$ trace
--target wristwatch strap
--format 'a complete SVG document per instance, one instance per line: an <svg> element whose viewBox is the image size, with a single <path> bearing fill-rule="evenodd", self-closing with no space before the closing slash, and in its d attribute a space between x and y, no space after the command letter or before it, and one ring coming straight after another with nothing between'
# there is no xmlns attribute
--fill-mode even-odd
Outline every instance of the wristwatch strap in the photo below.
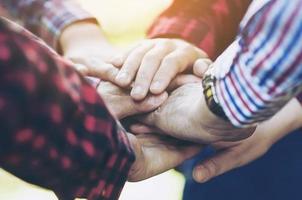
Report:
<svg viewBox="0 0 302 200"><path fill-rule="evenodd" d="M210 111L220 118L224 119L225 121L229 121L229 120L222 108L216 97L215 89L216 77L210 74L206 74L202 81L204 97L205 97L205 100Z"/></svg>

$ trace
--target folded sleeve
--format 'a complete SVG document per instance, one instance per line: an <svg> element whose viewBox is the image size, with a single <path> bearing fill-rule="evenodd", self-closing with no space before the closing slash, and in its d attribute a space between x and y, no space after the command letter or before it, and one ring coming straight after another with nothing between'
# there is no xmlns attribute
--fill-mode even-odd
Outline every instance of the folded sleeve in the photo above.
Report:
<svg viewBox="0 0 302 200"><path fill-rule="evenodd" d="M0 167L29 182L55 191L60 199L88 198L90 200L109 200L118 199L119 195L135 157L124 130L108 111L103 101L94 88L81 76L74 70L71 64L32 39L33 36L8 22L0 19L0 130L1 134L0 147Z"/></svg>
<svg viewBox="0 0 302 200"><path fill-rule="evenodd" d="M217 77L216 90L217 96L226 114L233 124L240 127L249 126L263 121L271 117L278 111L292 98L298 95L302 89L302 42L302 23L301 25L302 15L300 9L302 6L302 0L293 1L289 4L287 0L272 0L265 4L242 28L238 38L214 64L213 70ZM234 56L231 54L232 49L236 49Z"/></svg>
<svg viewBox="0 0 302 200"><path fill-rule="evenodd" d="M40 37L47 42L47 44L51 46L56 49L58 48L58 39L63 29L67 26L77 21L86 20L93 20L97 23L95 18L89 13L82 9L80 5L74 0L8 0L0 0L0 5L13 17L21 22L28 29Z"/></svg>
<svg viewBox="0 0 302 200"><path fill-rule="evenodd" d="M243 17L251 1L252 0L179 0L175 0L173 4L162 14L158 18L149 30L149 38L162 37L171 37L183 39L193 44L207 52L210 57L214 59L233 41L238 30L240 21Z"/></svg>

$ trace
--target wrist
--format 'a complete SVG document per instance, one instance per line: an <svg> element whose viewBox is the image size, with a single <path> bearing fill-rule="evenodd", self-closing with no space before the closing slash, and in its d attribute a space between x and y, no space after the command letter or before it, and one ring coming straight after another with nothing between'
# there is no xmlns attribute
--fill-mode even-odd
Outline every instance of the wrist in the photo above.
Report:
<svg viewBox="0 0 302 200"><path fill-rule="evenodd" d="M199 115L200 123L202 127L202 129L206 131L210 136L210 138L214 140L211 142L224 141L236 141L244 139L250 136L254 132L255 128L256 127L246 128L239 128L234 126L231 122L227 120L223 117L220 117L219 114L213 112L210 108L206 101L205 97L201 99L199 109L201 116Z"/></svg>
<svg viewBox="0 0 302 200"><path fill-rule="evenodd" d="M63 54L68 51L82 46L93 45L97 44L100 46L109 46L109 44L99 24L94 20L85 20L83 21L79 21L72 24L68 26L63 30L61 35L59 38L59 46L60 50Z"/></svg>
<svg viewBox="0 0 302 200"><path fill-rule="evenodd" d="M265 122L260 125L264 131L262 132L270 132L269 137L269 143L272 145L277 142L284 137L302 126L302 113L301 106L297 99L293 99L287 104L275 115L269 120ZM293 115L288 115L288 113L296 113Z"/></svg>

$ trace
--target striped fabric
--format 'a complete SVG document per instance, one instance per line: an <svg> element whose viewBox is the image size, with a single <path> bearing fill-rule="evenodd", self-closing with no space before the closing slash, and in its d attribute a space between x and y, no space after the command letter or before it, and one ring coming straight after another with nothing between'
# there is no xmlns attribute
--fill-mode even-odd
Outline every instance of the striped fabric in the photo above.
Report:
<svg viewBox="0 0 302 200"><path fill-rule="evenodd" d="M13 17L20 21L28 29L40 37L45 41L51 46L57 50L58 39L63 29L68 25L76 21L87 19L94 19L89 13L85 11L77 4L75 0L0 0L0 6L4 7L7 12Z"/></svg>
<svg viewBox="0 0 302 200"><path fill-rule="evenodd" d="M214 68L219 69L230 69L225 72L222 72L226 70L213 70L218 80L215 87L218 98L226 114L234 125L240 127L248 126L265 120L271 117L278 111L293 97L298 95L302 88L302 0L293 0L289 2L286 0L271 0L256 11L252 17L246 23L241 25L241 30L236 41L231 46L236 48L229 47L224 53L214 64ZM232 55L232 51L236 51L233 57L228 55ZM252 4L258 3L255 0Z"/></svg>

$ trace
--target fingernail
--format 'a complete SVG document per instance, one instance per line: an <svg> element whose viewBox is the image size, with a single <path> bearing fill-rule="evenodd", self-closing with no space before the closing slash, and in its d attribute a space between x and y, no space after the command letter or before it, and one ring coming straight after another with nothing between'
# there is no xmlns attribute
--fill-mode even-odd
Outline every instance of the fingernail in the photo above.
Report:
<svg viewBox="0 0 302 200"><path fill-rule="evenodd" d="M152 84L150 88L151 91L159 92L157 91L161 90L161 85L162 85L160 81L157 81L153 83Z"/></svg>
<svg viewBox="0 0 302 200"><path fill-rule="evenodd" d="M121 84L128 84L130 81L130 77L128 73L126 72L122 72L118 74L116 78L116 81Z"/></svg>
<svg viewBox="0 0 302 200"><path fill-rule="evenodd" d="M138 97L142 96L143 94L143 88L140 86L136 86L132 89L131 94L131 96Z"/></svg>
<svg viewBox="0 0 302 200"><path fill-rule="evenodd" d="M200 167L196 167L193 172L193 176L194 180L200 183L203 183L207 181L207 177L205 173L203 173L204 169L202 166L198 166Z"/></svg>

